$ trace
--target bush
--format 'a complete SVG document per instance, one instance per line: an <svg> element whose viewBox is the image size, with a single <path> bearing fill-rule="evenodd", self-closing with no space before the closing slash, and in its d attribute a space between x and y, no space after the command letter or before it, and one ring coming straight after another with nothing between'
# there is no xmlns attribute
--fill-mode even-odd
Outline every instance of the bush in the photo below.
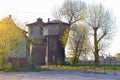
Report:
<svg viewBox="0 0 120 80"><path fill-rule="evenodd" d="M68 58L68 61L70 65L73 65L74 64L73 59L74 58Z"/></svg>
<svg viewBox="0 0 120 80"><path fill-rule="evenodd" d="M3 63L5 64L1 64L0 67L1 70L8 70L12 68L12 65L9 63Z"/></svg>
<svg viewBox="0 0 120 80"><path fill-rule="evenodd" d="M74 65L74 63L73 58L68 58L68 62L70 65ZM80 58L77 63L76 61L75 64L75 65L79 65L77 64L80 63Z"/></svg>
<svg viewBox="0 0 120 80"><path fill-rule="evenodd" d="M19 66L19 59L16 58L12 64L12 68L18 68Z"/></svg>

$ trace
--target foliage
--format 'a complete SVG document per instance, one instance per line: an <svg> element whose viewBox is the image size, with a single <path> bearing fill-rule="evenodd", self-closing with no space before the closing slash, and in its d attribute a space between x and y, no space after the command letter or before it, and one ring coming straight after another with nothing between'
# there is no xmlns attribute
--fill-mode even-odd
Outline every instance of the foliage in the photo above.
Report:
<svg viewBox="0 0 120 80"><path fill-rule="evenodd" d="M69 65L74 65L73 58L67 58L69 63L71 64Z"/></svg>
<svg viewBox="0 0 120 80"><path fill-rule="evenodd" d="M74 58L72 56L71 58L67 58L69 63L67 64L74 65ZM79 58L77 63L80 63L80 59Z"/></svg>
<svg viewBox="0 0 120 80"><path fill-rule="evenodd" d="M41 38L42 39L38 39L28 38L28 40L27 38L28 42L32 44L36 44L41 43L43 39Z"/></svg>
<svg viewBox="0 0 120 80"><path fill-rule="evenodd" d="M120 53L117 53L116 56L117 59L120 60Z"/></svg>
<svg viewBox="0 0 120 80"><path fill-rule="evenodd" d="M0 69L5 70L7 70L12 69L12 65L7 61L3 63L1 63Z"/></svg>
<svg viewBox="0 0 120 80"><path fill-rule="evenodd" d="M72 25L72 30L70 32L69 41L68 46L69 44L69 49L67 49L71 51L71 52L70 56L71 55L73 59L73 65L76 65L78 62L80 55L82 55L82 54L87 52L88 54L89 50L87 48L89 44L89 41L87 37L89 36L87 36L88 32L86 26L82 25L81 25L76 24Z"/></svg>
<svg viewBox="0 0 120 80"><path fill-rule="evenodd" d="M13 55L11 54L13 54L20 48L20 44L22 41L23 35L25 35L25 32L18 27L11 18L11 16L9 17L5 17L7 18L2 19L2 21L0 21L0 36L1 34L0 39L0 62L1 68L5 68L3 67L6 66L7 62L8 64L7 58L11 56Z"/></svg>
<svg viewBox="0 0 120 80"><path fill-rule="evenodd" d="M61 42L64 48L65 48L66 45L68 40L69 35L70 27L67 27L63 33L61 38Z"/></svg>

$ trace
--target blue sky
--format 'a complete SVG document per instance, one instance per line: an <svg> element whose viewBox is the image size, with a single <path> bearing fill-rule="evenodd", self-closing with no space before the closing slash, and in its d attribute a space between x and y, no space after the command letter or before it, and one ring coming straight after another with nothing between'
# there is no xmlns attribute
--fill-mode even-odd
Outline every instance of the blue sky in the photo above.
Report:
<svg viewBox="0 0 120 80"><path fill-rule="evenodd" d="M0 19L2 19L4 17L8 16L9 14L13 15L13 16L16 20L22 24L28 23L36 21L37 18L39 17L44 18L42 19L46 22L48 18L49 18L53 19L52 15L52 11L53 11L55 6L60 6L63 2L65 0L0 0ZM111 47L108 49L107 53L109 53L109 52L113 55L118 52L120 52L120 25L119 20L120 22L120 7L119 0L82 0L84 1L88 3L88 4L95 3L101 3L112 12L112 15L116 17L116 35L115 35L113 40L112 41Z"/></svg>

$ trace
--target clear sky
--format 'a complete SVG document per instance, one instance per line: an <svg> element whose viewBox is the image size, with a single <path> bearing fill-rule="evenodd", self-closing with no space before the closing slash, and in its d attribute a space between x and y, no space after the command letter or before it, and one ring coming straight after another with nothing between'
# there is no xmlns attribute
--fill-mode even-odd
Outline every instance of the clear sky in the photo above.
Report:
<svg viewBox="0 0 120 80"><path fill-rule="evenodd" d="M52 18L52 11L53 11L55 6L57 6L62 5L60 4L64 1L62 0L0 0L0 19L10 14L11 14L18 20L24 23L25 22L32 22L36 20L36 18L40 17L44 19L44 21L47 21L47 18Z"/></svg>
<svg viewBox="0 0 120 80"><path fill-rule="evenodd" d="M9 14L13 15L14 18L22 24L28 23L36 21L37 18L39 17L44 18L42 19L46 22L48 18L49 18L53 19L52 15L52 11L53 11L55 6L60 6L63 2L65 0L0 0L0 19L2 19L4 17L8 16ZM107 53L109 53L109 51L112 55L117 52L120 52L120 25L119 20L120 22L120 7L119 0L82 0L84 1L88 3L88 4L91 3L101 3L107 7L105 8L107 8L113 12L113 14L112 15L116 17L116 27L117 29L116 34L113 39L112 42L111 46L108 50Z"/></svg>

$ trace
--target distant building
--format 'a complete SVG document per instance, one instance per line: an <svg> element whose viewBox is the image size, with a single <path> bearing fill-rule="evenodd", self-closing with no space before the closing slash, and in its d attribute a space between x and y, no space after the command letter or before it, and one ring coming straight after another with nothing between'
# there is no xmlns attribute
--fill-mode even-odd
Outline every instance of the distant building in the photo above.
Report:
<svg viewBox="0 0 120 80"><path fill-rule="evenodd" d="M116 57L106 57L105 62L110 63L112 62L116 62L117 58L116 60Z"/></svg>
<svg viewBox="0 0 120 80"><path fill-rule="evenodd" d="M63 64L64 62L65 57L64 48L63 49L62 45L60 41L60 38L63 32L66 28L68 25L68 24L58 20L49 21L49 19L47 23L44 23L41 18L38 18L36 22L28 24L27 23L28 31L28 35L29 39L33 41L34 42L30 42L29 55L29 59L31 59L32 63L35 65L48 64L46 65L53 64Z"/></svg>
<svg viewBox="0 0 120 80"><path fill-rule="evenodd" d="M104 61L105 57L104 59L104 56L99 56L99 61Z"/></svg>

